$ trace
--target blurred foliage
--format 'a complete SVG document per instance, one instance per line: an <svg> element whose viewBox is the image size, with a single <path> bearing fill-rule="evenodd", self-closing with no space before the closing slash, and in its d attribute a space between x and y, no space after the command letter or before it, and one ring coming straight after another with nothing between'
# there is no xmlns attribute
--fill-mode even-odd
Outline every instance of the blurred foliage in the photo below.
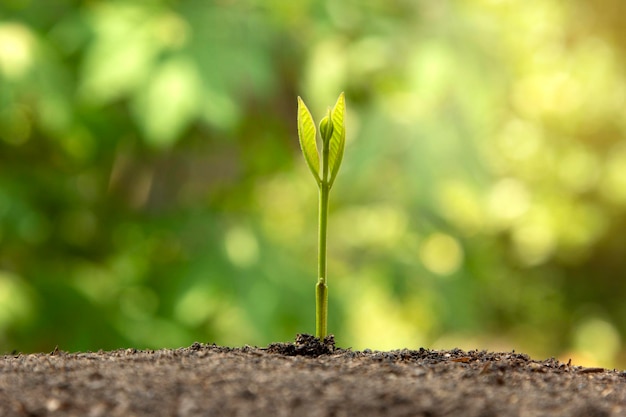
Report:
<svg viewBox="0 0 626 417"><path fill-rule="evenodd" d="M330 329L342 346L380 349L410 347L510 349L587 364L626 367L626 262L624 239L626 232L626 50L625 3L620 0L548 0L344 1L174 0L134 1L6 0L0 4L0 346L2 351L93 350L130 346L148 348L184 346L197 340L236 345L291 340L296 332L313 332L316 237L316 189L298 152L295 96L302 95L317 118L340 91L346 91L348 140L342 174L335 185L329 224Z"/></svg>

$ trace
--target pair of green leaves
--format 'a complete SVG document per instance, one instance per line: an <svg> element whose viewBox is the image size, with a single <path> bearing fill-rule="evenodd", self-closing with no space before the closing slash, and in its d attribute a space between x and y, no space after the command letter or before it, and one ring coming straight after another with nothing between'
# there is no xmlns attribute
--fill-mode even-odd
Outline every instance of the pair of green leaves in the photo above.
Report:
<svg viewBox="0 0 626 417"><path fill-rule="evenodd" d="M325 184L330 188L334 182L342 161L345 143L345 97L342 91L333 109L327 109L327 114L320 122L321 143L322 147L321 158L316 138L316 127L310 112L302 99L298 96L298 132L301 148L308 165L319 186Z"/></svg>

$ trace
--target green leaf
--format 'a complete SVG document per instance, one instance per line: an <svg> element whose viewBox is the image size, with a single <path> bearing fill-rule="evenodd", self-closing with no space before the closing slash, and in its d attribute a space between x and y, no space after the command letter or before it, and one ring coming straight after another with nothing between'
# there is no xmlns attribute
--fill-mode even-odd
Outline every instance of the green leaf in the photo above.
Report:
<svg viewBox="0 0 626 417"><path fill-rule="evenodd" d="M333 122L333 133L330 139L329 150L329 169L330 171L329 186L332 186L340 167L343 157L345 142L345 96L342 91L331 113L331 117Z"/></svg>
<svg viewBox="0 0 626 417"><path fill-rule="evenodd" d="M316 136L316 130L314 122L310 112L301 98L298 96L298 115L297 119L298 129L298 134L301 148L306 161L317 182L320 183L321 179L319 174L320 164L319 152L317 147Z"/></svg>

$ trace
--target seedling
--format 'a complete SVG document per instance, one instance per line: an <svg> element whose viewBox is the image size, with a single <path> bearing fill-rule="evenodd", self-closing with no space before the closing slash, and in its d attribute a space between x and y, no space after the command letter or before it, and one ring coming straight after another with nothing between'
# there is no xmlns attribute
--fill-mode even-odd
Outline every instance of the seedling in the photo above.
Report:
<svg viewBox="0 0 626 417"><path fill-rule="evenodd" d="M334 107L327 110L327 114L320 122L319 128L321 139L321 158L317 139L315 124L310 112L301 98L298 96L298 134L301 148L305 159L317 183L319 190L318 256L318 280L316 286L316 337L323 341L327 333L328 288L327 283L327 259L326 255L327 243L327 228L329 193L339 170L343 156L345 141L345 100L344 93L341 93Z"/></svg>

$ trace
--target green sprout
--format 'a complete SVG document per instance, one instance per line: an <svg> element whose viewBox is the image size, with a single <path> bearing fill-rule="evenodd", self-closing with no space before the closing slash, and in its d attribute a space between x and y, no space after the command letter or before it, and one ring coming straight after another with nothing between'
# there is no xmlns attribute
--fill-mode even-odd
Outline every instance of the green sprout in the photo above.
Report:
<svg viewBox="0 0 626 417"><path fill-rule="evenodd" d="M318 185L319 191L318 257L318 280L316 286L316 337L323 340L327 334L327 311L328 307L327 264L326 250L327 246L327 228L329 193L340 167L343 155L345 142L345 100L344 93L341 93L334 107L327 110L327 114L321 121L319 126L321 138L321 160L317 142L315 124L310 112L302 99L298 96L298 134L301 148L307 163Z"/></svg>

